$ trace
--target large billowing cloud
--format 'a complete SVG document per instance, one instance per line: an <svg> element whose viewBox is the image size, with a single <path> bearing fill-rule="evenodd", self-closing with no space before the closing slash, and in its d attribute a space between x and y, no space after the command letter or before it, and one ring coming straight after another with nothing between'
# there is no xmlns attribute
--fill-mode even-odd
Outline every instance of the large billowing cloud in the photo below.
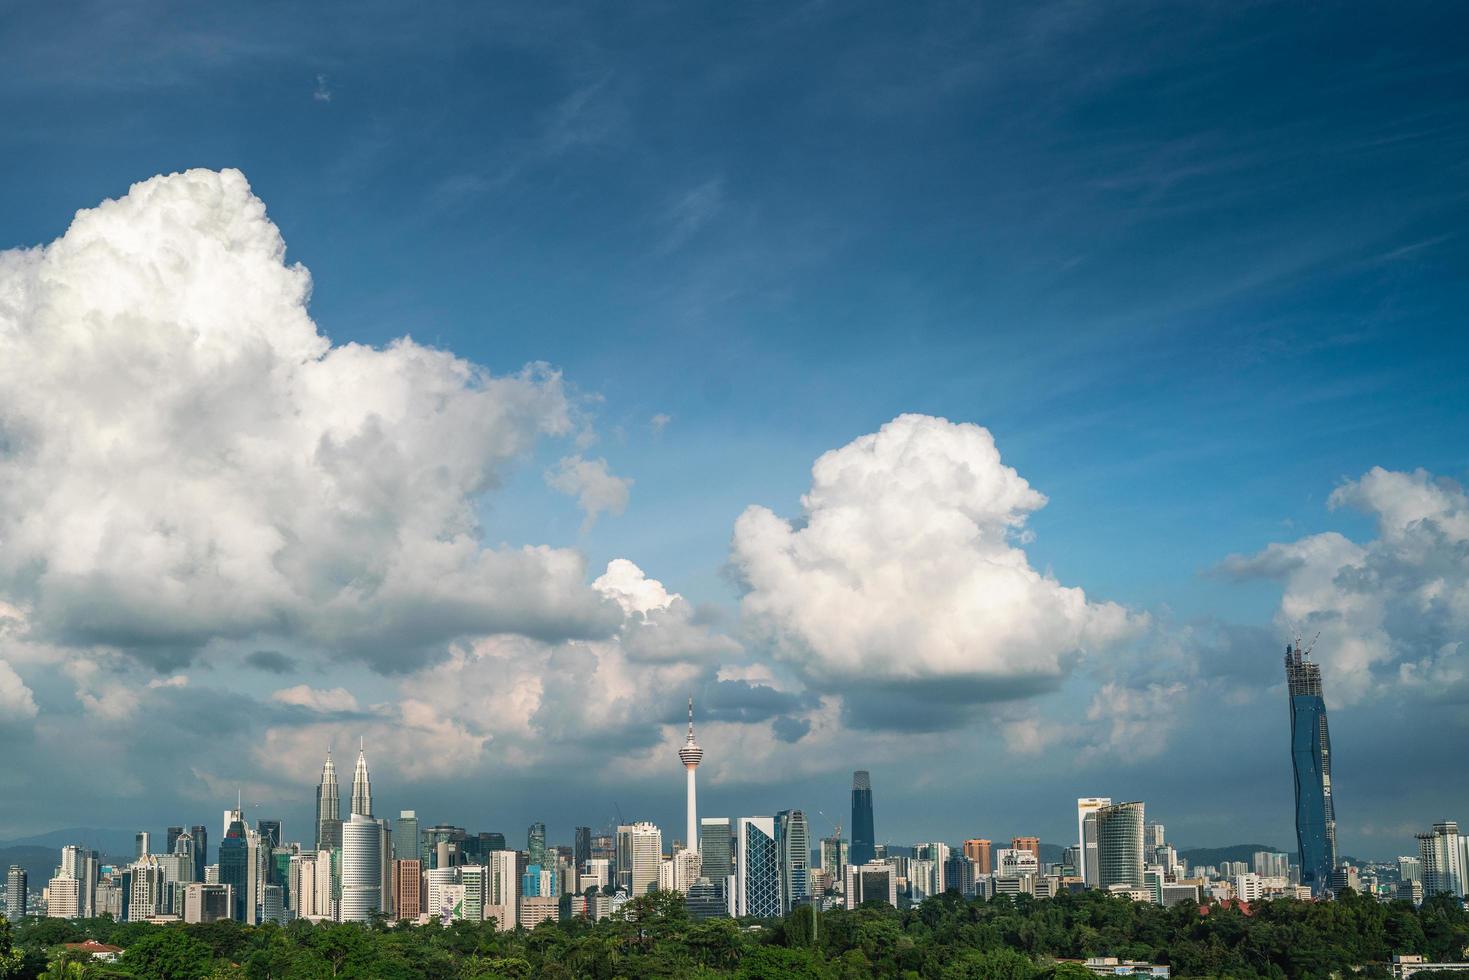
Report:
<svg viewBox="0 0 1469 980"><path fill-rule="evenodd" d="M991 434L984 428L921 415L905 415L817 459L799 522L785 521L764 507L752 506L739 517L733 536L733 565L747 587L741 608L749 624L769 637L780 654L813 679L882 688L892 696L895 684L922 687L934 712L951 705L1004 698L1055 687L1079 654L1113 643L1136 627L1138 620L1117 604L1089 602L1080 588L1067 587L1031 566L1022 547L1027 516L1047 503L1014 469L1003 464Z"/></svg>
<svg viewBox="0 0 1469 980"><path fill-rule="evenodd" d="M475 516L475 500L542 437L569 433L575 413L557 373L538 365L504 377L404 338L383 349L329 343L307 315L310 278L303 266L286 264L283 239L240 173L196 170L137 183L125 197L79 213L64 236L48 246L0 253L0 599L23 608L33 641L119 647L158 667L184 662L211 639L281 636L366 660L382 670L411 669L455 637L508 631L549 638L611 635L621 618L615 605L587 586L584 563L577 552L544 547L485 547Z"/></svg>
<svg viewBox="0 0 1469 980"><path fill-rule="evenodd" d="M1241 577L1275 577L1285 584L1276 623L1283 633L1295 628L1310 637L1320 631L1314 653L1327 667L1326 695L1334 703L1351 704L1383 691L1411 688L1416 695L1437 699L1469 700L1469 499L1459 485L1419 470L1409 473L1375 468L1356 480L1343 484L1330 496L1329 506L1358 508L1376 519L1377 537L1360 545L1333 531L1272 545L1253 556L1231 556L1223 569Z"/></svg>

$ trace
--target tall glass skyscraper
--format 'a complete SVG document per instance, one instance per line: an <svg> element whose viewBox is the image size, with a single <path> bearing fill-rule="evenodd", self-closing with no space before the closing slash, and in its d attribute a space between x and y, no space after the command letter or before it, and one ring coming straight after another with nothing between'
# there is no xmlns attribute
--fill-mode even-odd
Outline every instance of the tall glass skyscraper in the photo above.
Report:
<svg viewBox="0 0 1469 980"><path fill-rule="evenodd" d="M340 846L340 829L341 813L339 787L335 768L328 748L316 799L315 849L320 850ZM327 821L337 821L333 833L324 833L323 828Z"/></svg>
<svg viewBox="0 0 1469 980"><path fill-rule="evenodd" d="M1330 740L1319 665L1308 661L1299 640L1286 648L1285 664L1290 702L1292 759L1294 772L1296 825L1301 882L1318 894L1329 887L1336 862L1336 838L1330 762Z"/></svg>
<svg viewBox="0 0 1469 980"><path fill-rule="evenodd" d="M787 913L810 895L809 878L810 852L809 829L805 814L800 810L783 810L776 814L776 832L780 866L781 904L782 910Z"/></svg>
<svg viewBox="0 0 1469 980"><path fill-rule="evenodd" d="M1133 888L1144 887L1144 834L1145 812L1143 802L1127 802L1102 807L1095 811L1095 820L1097 843L1098 887L1104 889L1117 885Z"/></svg>
<svg viewBox="0 0 1469 980"><path fill-rule="evenodd" d="M871 782L869 771L854 771L851 798L851 845L849 851L849 860L852 865L861 865L871 862L875 855L874 821Z"/></svg>
<svg viewBox="0 0 1469 980"><path fill-rule="evenodd" d="M528 861L529 865L542 866L546 865L546 831L544 823L538 821L529 826L527 834L527 845Z"/></svg>
<svg viewBox="0 0 1469 980"><path fill-rule="evenodd" d="M774 817L740 817L737 822L736 881L736 914L741 917L775 918L782 915L779 849L777 845Z"/></svg>

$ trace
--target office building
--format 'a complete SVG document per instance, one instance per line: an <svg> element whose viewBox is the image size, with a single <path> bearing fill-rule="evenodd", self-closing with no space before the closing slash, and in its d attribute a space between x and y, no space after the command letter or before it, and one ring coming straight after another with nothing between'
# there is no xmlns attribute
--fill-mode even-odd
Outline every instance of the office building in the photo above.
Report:
<svg viewBox="0 0 1469 980"><path fill-rule="evenodd" d="M150 834L146 831L139 831L135 836L135 860L140 860L145 857L151 852L150 841Z"/></svg>
<svg viewBox="0 0 1469 980"><path fill-rule="evenodd" d="M256 833L261 841L260 847L267 852L281 846L281 821L274 819L257 819Z"/></svg>
<svg viewBox="0 0 1469 980"><path fill-rule="evenodd" d="M1453 821L1442 821L1435 824L1429 833L1416 835L1420 849L1419 864L1424 897L1430 897L1439 893L1462 897L1465 892L1465 880L1461 839L1457 823Z"/></svg>
<svg viewBox="0 0 1469 980"><path fill-rule="evenodd" d="M193 825L188 832L192 841L195 872L195 880L202 883L204 879L204 869L209 864L207 827L203 825Z"/></svg>
<svg viewBox="0 0 1469 980"><path fill-rule="evenodd" d="M573 857L575 865L578 869L583 868L592 857L591 848L592 833L590 827L575 827L574 834ZM690 846L697 848L697 842L692 842Z"/></svg>
<svg viewBox="0 0 1469 980"><path fill-rule="evenodd" d="M730 878L715 879L701 877L689 886L685 894L685 906L691 918L698 920L716 918L728 918L730 914L730 900L727 890Z"/></svg>
<svg viewBox="0 0 1469 980"><path fill-rule="evenodd" d="M965 840L963 844L963 854L974 866L974 872L978 875L987 875L992 873L992 843L989 839L978 838Z"/></svg>
<svg viewBox="0 0 1469 980"><path fill-rule="evenodd" d="M234 902L231 886L219 884L191 883L184 887L182 918L185 923L196 924L210 923L231 918Z"/></svg>
<svg viewBox="0 0 1469 980"><path fill-rule="evenodd" d="M731 821L724 817L700 819L699 848L701 856L701 875L716 880L732 876L734 871L734 835Z"/></svg>
<svg viewBox="0 0 1469 980"><path fill-rule="evenodd" d="M1285 853L1261 851L1253 853L1252 860L1252 869L1254 873L1263 878L1279 877L1286 878L1289 872L1289 856Z"/></svg>
<svg viewBox="0 0 1469 980"><path fill-rule="evenodd" d="M778 851L780 884L780 904L783 914L788 913L810 895L810 861L809 828L807 819L802 810L784 810L776 813L775 824Z"/></svg>
<svg viewBox="0 0 1469 980"><path fill-rule="evenodd" d="M1097 847L1097 888L1108 889L1116 887L1140 888L1144 886L1143 834L1144 805L1141 801L1104 806L1095 812Z"/></svg>
<svg viewBox="0 0 1469 980"><path fill-rule="evenodd" d="M28 907L28 873L18 865L11 865L7 874L7 883L5 913L7 919L14 924L27 915Z"/></svg>
<svg viewBox="0 0 1469 980"><path fill-rule="evenodd" d="M242 819L235 818L229 823L224 837L218 849L218 883L230 886L232 900L234 904L230 917L237 922L250 923L254 918L254 870L251 866L254 851Z"/></svg>
<svg viewBox="0 0 1469 980"><path fill-rule="evenodd" d="M184 828L177 826L171 826L166 828L166 840L165 853L174 853L176 848L176 841L184 832Z"/></svg>
<svg viewBox="0 0 1469 980"><path fill-rule="evenodd" d="M417 857L410 859L398 859L393 862L394 915L398 920L415 921L424 911L422 862Z"/></svg>
<svg viewBox="0 0 1469 980"><path fill-rule="evenodd" d="M556 922L560 921L560 899L555 897L523 897L519 903L519 919L521 927L531 930L544 921Z"/></svg>
<svg viewBox="0 0 1469 980"><path fill-rule="evenodd" d="M851 845L849 851L849 863L859 865L873 861L875 856L875 837L873 803L870 775L868 771L859 770L854 772L851 793Z"/></svg>
<svg viewBox="0 0 1469 980"><path fill-rule="evenodd" d="M868 901L879 901L893 906L897 906L897 875L893 864L873 862L861 865L853 863L848 865L844 890L846 907L853 910Z"/></svg>
<svg viewBox="0 0 1469 980"><path fill-rule="evenodd" d="M314 850L327 850L341 847L341 811L338 781L330 749L328 750L317 792ZM327 821L333 821L333 826L327 827Z"/></svg>
<svg viewBox="0 0 1469 980"><path fill-rule="evenodd" d="M354 812L343 827L341 908L340 922L369 922L374 914L384 911L382 895L382 842L384 829L381 822L361 813ZM358 796L354 778L354 804L371 801L369 795ZM365 764L359 762L359 767L365 774Z"/></svg>
<svg viewBox="0 0 1469 980"><path fill-rule="evenodd" d="M373 805L370 780L367 762L365 758L365 741L360 742L359 753L355 766L352 789L351 815L373 817Z"/></svg>
<svg viewBox="0 0 1469 980"><path fill-rule="evenodd" d="M546 853L546 830L543 822L535 822L527 830L527 852L529 864L536 866L543 866L547 864Z"/></svg>
<svg viewBox="0 0 1469 980"><path fill-rule="evenodd" d="M1098 887L1097 859L1097 831L1095 815L1097 811L1111 803L1110 798L1091 797L1077 799L1078 829L1078 848L1081 862L1081 866L1077 869L1081 876L1085 887L1092 888Z"/></svg>
<svg viewBox="0 0 1469 980"><path fill-rule="evenodd" d="M687 847L697 849L699 845L698 839L699 827L697 819L696 790L696 770L702 759L702 750L695 740L693 717L693 702L691 696L688 702L688 725L686 741L679 751L679 758L686 770L686 831L685 842Z"/></svg>
<svg viewBox="0 0 1469 980"><path fill-rule="evenodd" d="M634 897L646 894L656 889L662 856L662 838L660 829L650 822L640 822L630 825L622 825L617 828L617 862L615 872L616 886L624 888Z"/></svg>
<svg viewBox="0 0 1469 980"><path fill-rule="evenodd" d="M392 832L393 860L412 860L422 862L419 821L414 810L401 810Z"/></svg>
<svg viewBox="0 0 1469 980"><path fill-rule="evenodd" d="M1011 849L1027 851L1033 855L1036 859L1038 864L1040 860L1040 842L1038 837L1014 837L1011 842Z"/></svg>
<svg viewBox="0 0 1469 980"><path fill-rule="evenodd" d="M773 918L782 915L779 848L776 839L775 819L771 817L740 817L736 825L736 914L741 917Z"/></svg>
<svg viewBox="0 0 1469 980"><path fill-rule="evenodd" d="M819 869L827 875L829 881L839 887L845 878L845 868L849 860L849 844L842 836L832 836L820 839Z"/></svg>
<svg viewBox="0 0 1469 980"><path fill-rule="evenodd" d="M1306 659L1309 651L1303 651L1299 639L1292 645L1286 645L1285 668L1288 685L1291 725L1291 745L1295 792L1295 809L1300 881L1317 895L1329 889L1331 876L1336 864L1336 828L1331 770L1330 742L1320 666Z"/></svg>

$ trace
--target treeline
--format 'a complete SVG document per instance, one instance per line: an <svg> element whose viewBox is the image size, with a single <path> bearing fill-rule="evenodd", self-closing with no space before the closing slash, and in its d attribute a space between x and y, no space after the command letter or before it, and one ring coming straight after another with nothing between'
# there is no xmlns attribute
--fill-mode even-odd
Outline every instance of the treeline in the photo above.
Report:
<svg viewBox="0 0 1469 980"><path fill-rule="evenodd" d="M1086 891L1049 900L1018 899L969 900L951 892L904 911L881 905L814 915L809 908L776 922L691 921L677 895L656 894L637 899L608 921L548 923L531 932L500 933L487 923L456 922L447 927L292 923L247 927L232 923L162 926L94 920L29 919L12 927L0 923L0 976L86 980L147 977L159 980L367 980L490 980L494 978L763 978L949 980L1069 980L1092 975L1065 960L1104 955L1171 965L1174 977L1286 978L1385 978L1392 953L1418 953L1437 961L1462 961L1469 943L1469 920L1459 902L1442 895L1417 909L1404 902L1385 904L1350 893L1327 904L1286 900L1257 903L1249 916L1234 908L1186 904L1169 909ZM88 963L60 952L64 944L89 938L127 950L116 964Z"/></svg>

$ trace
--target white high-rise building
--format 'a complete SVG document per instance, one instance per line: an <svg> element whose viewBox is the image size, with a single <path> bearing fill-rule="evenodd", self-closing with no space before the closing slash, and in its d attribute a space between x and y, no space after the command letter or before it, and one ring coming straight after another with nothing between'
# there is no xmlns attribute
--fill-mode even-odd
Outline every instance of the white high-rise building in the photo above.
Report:
<svg viewBox="0 0 1469 980"><path fill-rule="evenodd" d="M617 828L616 839L616 884L627 889L630 895L634 897L652 892L658 885L659 868L662 858L662 838L660 828L649 822L639 822L631 825L622 825Z"/></svg>
<svg viewBox="0 0 1469 980"><path fill-rule="evenodd" d="M314 872L315 907L319 918L334 921L338 918L340 907L339 867L333 868L334 859L338 853L331 850L319 850L316 856Z"/></svg>
<svg viewBox="0 0 1469 980"><path fill-rule="evenodd" d="M498 931L507 931L515 929L518 921L519 879L517 851L493 851L487 856L486 895L483 913L484 919L496 919Z"/></svg>
<svg viewBox="0 0 1469 980"><path fill-rule="evenodd" d="M382 823L368 816L354 811L349 822L343 826L341 914L340 922L367 922L375 913L384 911L382 896ZM357 800L354 787L354 806Z"/></svg>
<svg viewBox="0 0 1469 980"><path fill-rule="evenodd" d="M1453 821L1442 821L1435 824L1430 833L1416 835L1419 842L1423 893L1426 898L1441 893L1462 896L1465 892L1465 877L1463 871L1463 848L1457 823Z"/></svg>
<svg viewBox="0 0 1469 980"><path fill-rule="evenodd" d="M1095 888L1098 884L1098 850L1095 815L1098 810L1111 804L1111 798L1078 798L1077 804L1078 822L1078 846L1082 866L1079 870L1086 888Z"/></svg>
<svg viewBox="0 0 1469 980"><path fill-rule="evenodd" d="M701 875L701 863L698 851L690 848L684 848L675 852L672 859L673 873L671 886L672 890L687 894L690 887Z"/></svg>
<svg viewBox="0 0 1469 980"><path fill-rule="evenodd" d="M688 702L688 728L686 742L679 750L679 757L686 770L687 786L687 823L685 846L697 852L699 828L697 817L696 794L696 770L702 759L702 750L695 740L693 720L693 704L691 696Z"/></svg>

